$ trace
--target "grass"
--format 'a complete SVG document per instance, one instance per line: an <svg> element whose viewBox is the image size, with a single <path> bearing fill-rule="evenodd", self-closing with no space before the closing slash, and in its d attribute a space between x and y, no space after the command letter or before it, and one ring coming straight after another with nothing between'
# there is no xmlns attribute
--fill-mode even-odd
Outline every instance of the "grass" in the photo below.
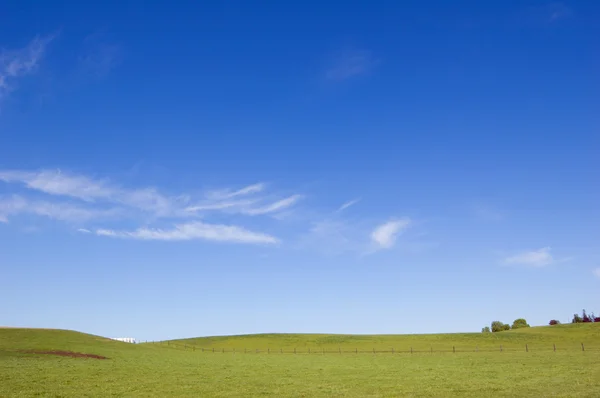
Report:
<svg viewBox="0 0 600 398"><path fill-rule="evenodd" d="M519 329L498 333L473 333L406 335L338 335L316 334L264 334L208 337L176 340L172 340L168 343L177 347L185 346L230 351L234 349L239 352L245 349L265 351L269 349L276 351L282 349L287 352L299 351L306 352L310 349L315 352L322 351L335 352L340 349L347 352L360 351L364 352L383 351L410 352L412 347L413 352L450 352L454 350L458 352L483 351L500 351L500 345L503 351L524 351L527 344L529 350L536 351L554 350L554 344L559 351L581 349L581 342L590 349L600 349L600 325L574 324Z"/></svg>
<svg viewBox="0 0 600 398"><path fill-rule="evenodd" d="M0 397L28 397L33 396L66 397L105 396L136 397L196 396L217 397L263 396L282 397L395 397L399 396L432 397L450 396L477 397L492 395L502 397L534 396L599 397L600 391L600 324L533 328L500 333L491 336L482 334L381 336L299 335L264 335L216 337L176 341L169 344L127 344L77 332L54 330L0 329ZM486 346L495 347L500 342L516 349L507 351L440 353L390 354L270 354L217 353L178 348L180 344L208 347L212 345L231 349L246 346L254 348L279 346L283 348L308 347L336 350L340 347L364 349L413 346L422 348L455 346L462 347ZM63 357L23 352L30 350L67 350L107 356L107 360ZM555 352L544 348L554 343L563 348ZM531 345L530 353L519 348L526 343ZM586 352L581 351L580 342L586 343Z"/></svg>

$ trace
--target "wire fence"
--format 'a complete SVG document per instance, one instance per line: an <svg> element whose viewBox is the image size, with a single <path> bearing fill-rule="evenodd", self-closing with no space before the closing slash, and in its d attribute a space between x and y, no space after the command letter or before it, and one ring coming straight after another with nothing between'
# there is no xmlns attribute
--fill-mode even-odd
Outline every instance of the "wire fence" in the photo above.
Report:
<svg viewBox="0 0 600 398"><path fill-rule="evenodd" d="M372 349L358 348L351 349L340 347L336 349L328 347L274 348L231 348L203 347L190 344L175 343L170 341L162 342L146 342L143 344L156 344L162 347L194 352L215 354L219 353L223 354L227 353L232 354L319 354L323 355L328 354L407 354L461 353L514 352L573 352L600 351L600 346L596 345L587 345L583 343L576 345L541 344L537 343L533 345L528 343L518 346L514 344L507 346L501 344L497 346L470 347L462 346L452 346L445 348L439 346L426 348L420 347L406 347L398 349L393 347L386 349L373 347Z"/></svg>

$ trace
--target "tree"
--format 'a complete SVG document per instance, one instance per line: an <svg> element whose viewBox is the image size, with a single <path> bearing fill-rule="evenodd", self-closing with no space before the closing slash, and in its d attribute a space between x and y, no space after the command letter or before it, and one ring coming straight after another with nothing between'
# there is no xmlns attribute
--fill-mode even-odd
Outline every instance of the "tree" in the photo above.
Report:
<svg viewBox="0 0 600 398"><path fill-rule="evenodd" d="M560 321L556 320L551 320L549 323L549 325L556 325L560 324Z"/></svg>
<svg viewBox="0 0 600 398"><path fill-rule="evenodd" d="M483 328L482 329L482 333L490 333L491 331L489 327L487 326Z"/></svg>
<svg viewBox="0 0 600 398"><path fill-rule="evenodd" d="M514 320L513 324L512 325L512 329L526 328L530 326L525 319L521 318Z"/></svg>
<svg viewBox="0 0 600 398"><path fill-rule="evenodd" d="M572 321L572 323L582 323L583 321L582 317L578 314L574 314Z"/></svg>
<svg viewBox="0 0 600 398"><path fill-rule="evenodd" d="M593 322L593 313L591 318L587 313L586 314L585 308L582 312L582 322L584 323L588 323Z"/></svg>
<svg viewBox="0 0 600 398"><path fill-rule="evenodd" d="M510 330L510 325L502 323L503 322L497 321L495 321L491 323L491 331L494 332L498 332L508 330Z"/></svg>

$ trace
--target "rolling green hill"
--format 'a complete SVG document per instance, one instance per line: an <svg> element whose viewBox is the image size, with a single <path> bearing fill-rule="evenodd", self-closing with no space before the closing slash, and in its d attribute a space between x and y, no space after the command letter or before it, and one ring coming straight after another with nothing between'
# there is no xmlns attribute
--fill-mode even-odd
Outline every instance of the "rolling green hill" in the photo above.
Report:
<svg viewBox="0 0 600 398"><path fill-rule="evenodd" d="M305 397L386 397L405 396L428 397L478 397L492 395L499 397L560 396L577 397L600 397L600 325L584 324L533 328L490 334L391 335L335 335L275 334L198 338L150 344L131 344L73 331L41 329L0 329L0 397L112 397L238 397L242 396ZM374 348L383 351L393 346L406 351L406 347L427 352L432 347L445 353L392 354L334 355L341 346L346 352L358 348L365 353ZM272 355L241 352L244 346L254 349L270 347ZM278 348L305 350L302 355L284 354L275 355ZM212 346L227 350L213 353L191 348ZM325 355L305 355L310 346L316 353L324 348L333 353ZM457 347L456 355L449 349L453 344ZM504 353L497 350L501 343L505 346ZM557 344L558 352L553 352L551 344ZM580 343L585 343L586 351L581 352ZM531 350L525 353L524 344L528 344ZM477 344L482 352L472 352ZM89 357L72 353L94 355Z"/></svg>
<svg viewBox="0 0 600 398"><path fill-rule="evenodd" d="M581 343L590 349L600 349L600 324L569 324L518 329L497 333L477 333L398 335L342 335L320 334L264 334L206 337L176 340L172 340L168 343L175 347L183 346L221 350L232 350L243 351L244 349L265 351L269 349L276 351L281 349L288 352L295 350L304 352L310 349L316 352L323 350L334 352L340 349L344 351L392 351L411 351L411 347L414 352L450 351L500 350L500 346L505 350L524 350L526 343L529 350L553 350L555 344L558 350L574 350L581 349Z"/></svg>

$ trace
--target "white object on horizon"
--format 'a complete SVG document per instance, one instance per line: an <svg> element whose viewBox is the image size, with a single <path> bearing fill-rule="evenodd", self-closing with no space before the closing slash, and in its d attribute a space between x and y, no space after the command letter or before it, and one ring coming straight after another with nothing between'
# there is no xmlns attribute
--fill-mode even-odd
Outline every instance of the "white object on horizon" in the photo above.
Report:
<svg viewBox="0 0 600 398"><path fill-rule="evenodd" d="M134 343L135 345L136 341L135 338L111 338L111 339L123 342L130 343Z"/></svg>

